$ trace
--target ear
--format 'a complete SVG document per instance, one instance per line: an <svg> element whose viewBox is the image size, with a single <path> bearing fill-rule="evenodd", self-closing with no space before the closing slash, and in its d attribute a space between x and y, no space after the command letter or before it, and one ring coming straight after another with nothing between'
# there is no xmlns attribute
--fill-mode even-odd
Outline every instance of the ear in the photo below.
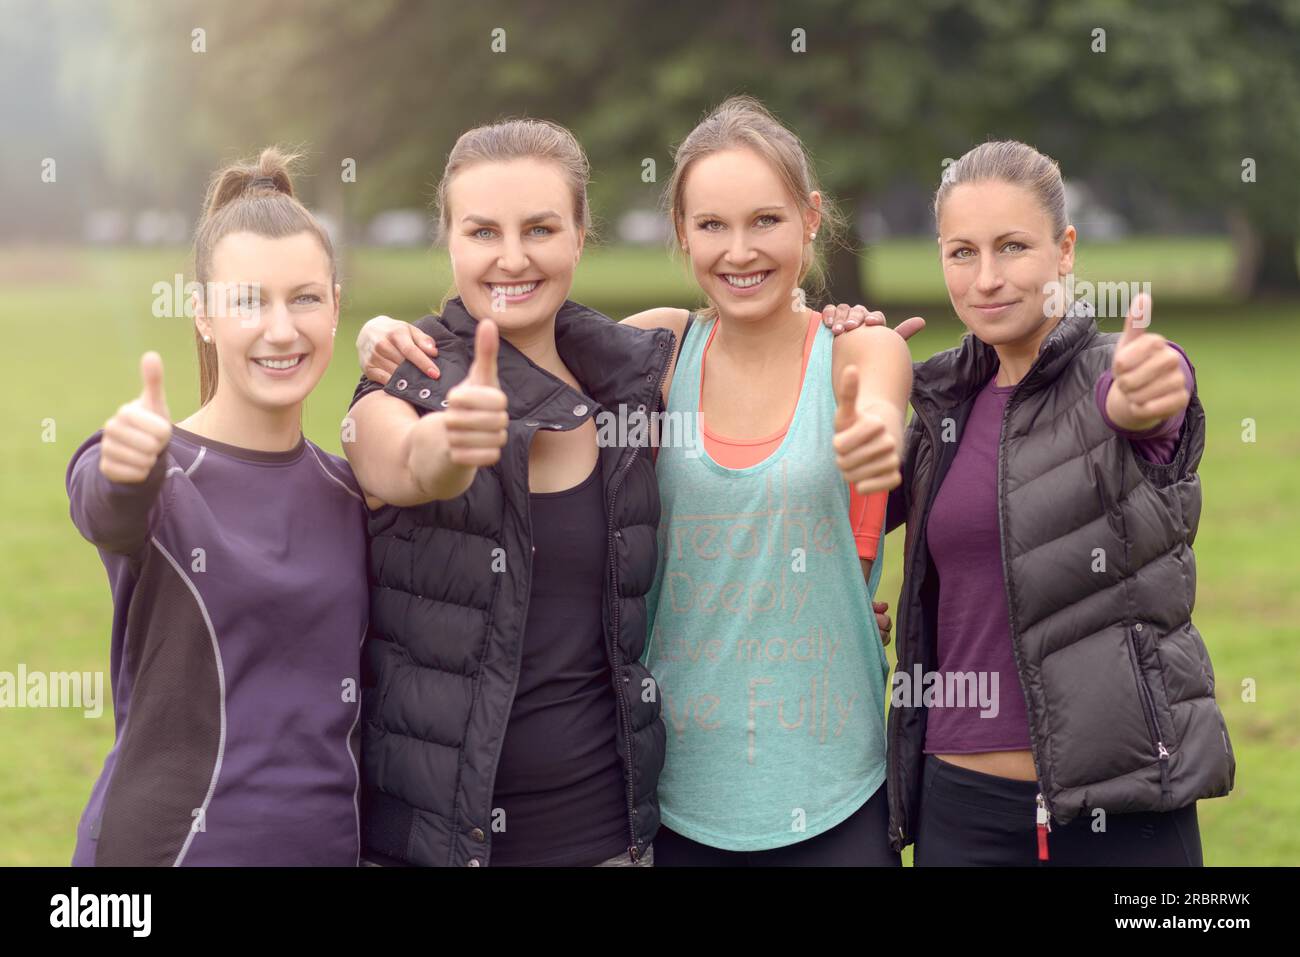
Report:
<svg viewBox="0 0 1300 957"><path fill-rule="evenodd" d="M334 314L333 318L334 328L337 329L340 314L341 298L341 285L336 282L333 287L334 297Z"/></svg>
<svg viewBox="0 0 1300 957"><path fill-rule="evenodd" d="M212 332L211 322L206 318L204 298L197 288L191 292L192 309L196 328L201 338L205 336L212 337Z"/></svg>
<svg viewBox="0 0 1300 957"><path fill-rule="evenodd" d="M821 210L823 201L820 192L813 190L808 197L808 209L804 212L805 234L816 232L820 227L822 216Z"/></svg>
<svg viewBox="0 0 1300 957"><path fill-rule="evenodd" d="M1058 264L1058 275L1064 276L1072 272L1074 268L1075 248L1077 233L1074 225L1068 225L1063 234L1060 244L1060 256Z"/></svg>
<svg viewBox="0 0 1300 957"><path fill-rule="evenodd" d="M685 247L687 241L684 221L679 217L674 220L674 229L679 247Z"/></svg>

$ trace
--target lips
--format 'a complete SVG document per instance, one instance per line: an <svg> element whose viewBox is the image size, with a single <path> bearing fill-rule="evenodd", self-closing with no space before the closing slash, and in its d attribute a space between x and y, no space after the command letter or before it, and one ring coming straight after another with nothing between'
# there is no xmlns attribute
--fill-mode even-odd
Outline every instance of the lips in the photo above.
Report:
<svg viewBox="0 0 1300 957"><path fill-rule="evenodd" d="M544 282L541 278L527 281L508 283L499 283L491 282L485 283L492 298L509 303L516 303L524 301L532 297Z"/></svg>
<svg viewBox="0 0 1300 957"><path fill-rule="evenodd" d="M307 354L302 353L277 356L251 357L250 362L266 375L273 378L286 378L291 376L306 365Z"/></svg>
<svg viewBox="0 0 1300 957"><path fill-rule="evenodd" d="M747 273L722 273L718 274L725 284L734 294L743 296L751 294L764 285L766 281L775 270L761 270Z"/></svg>

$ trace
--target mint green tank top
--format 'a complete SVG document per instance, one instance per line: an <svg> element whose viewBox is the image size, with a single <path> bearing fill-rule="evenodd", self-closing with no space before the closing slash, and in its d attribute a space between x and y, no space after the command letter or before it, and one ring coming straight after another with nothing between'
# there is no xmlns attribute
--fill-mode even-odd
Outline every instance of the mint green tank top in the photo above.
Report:
<svg viewBox="0 0 1300 957"><path fill-rule="evenodd" d="M656 460L662 504L657 575L647 600L649 635L644 660L659 685L667 734L666 762L658 785L662 822L695 842L733 851L759 851L790 845L831 829L861 807L885 779L885 688L889 668L870 603L880 579L883 532L869 581L864 583L849 516L849 488L835 464L832 442L836 407L831 377L833 333L823 325L818 329L790 428L780 446L762 462L742 470L723 467L707 456L698 419L702 352L715 319L696 320L682 343L666 410L675 435L694 434L700 441L664 443Z"/></svg>

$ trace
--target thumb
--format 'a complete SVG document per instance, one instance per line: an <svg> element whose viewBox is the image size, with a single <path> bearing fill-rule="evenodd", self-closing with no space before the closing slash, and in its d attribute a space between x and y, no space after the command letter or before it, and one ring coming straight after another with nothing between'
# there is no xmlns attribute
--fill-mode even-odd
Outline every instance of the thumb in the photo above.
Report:
<svg viewBox="0 0 1300 957"><path fill-rule="evenodd" d="M856 406L860 382L859 372L856 366L850 365L844 371L840 378L836 391L837 406L835 420L835 431L842 431L850 426L856 418Z"/></svg>
<svg viewBox="0 0 1300 957"><path fill-rule="evenodd" d="M163 364L160 356L156 351L145 352L140 361L140 374L142 383L141 402L149 410L170 421L163 385Z"/></svg>
<svg viewBox="0 0 1300 957"><path fill-rule="evenodd" d="M499 334L496 324L490 319L480 320L476 330L474 358L469 371L468 381L472 384L499 387L497 360L499 348Z"/></svg>
<svg viewBox="0 0 1300 957"><path fill-rule="evenodd" d="M1152 315L1152 303L1150 295L1143 293L1134 297L1125 318L1123 330L1119 345L1124 345L1136 339L1150 327Z"/></svg>

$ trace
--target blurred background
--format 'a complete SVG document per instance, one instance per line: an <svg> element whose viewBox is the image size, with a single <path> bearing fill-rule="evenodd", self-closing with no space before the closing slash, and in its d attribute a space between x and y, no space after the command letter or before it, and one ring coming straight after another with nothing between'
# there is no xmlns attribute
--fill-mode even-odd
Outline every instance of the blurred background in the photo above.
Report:
<svg viewBox="0 0 1300 957"><path fill-rule="evenodd" d="M191 322L156 314L193 277L188 245L209 173L272 142L306 151L298 192L327 222L342 253L343 321L332 366L307 406L306 434L332 452L359 371L351 344L362 321L378 313L413 320L434 309L450 285L446 254L431 245L431 196L452 142L467 127L508 115L546 116L573 129L590 154L599 237L583 257L573 297L617 318L654 305L694 306L701 301L684 264L670 256L660 198L677 144L710 107L737 91L759 96L810 145L824 184L851 224L845 243L830 256L827 298L882 308L893 323L916 313L929 321L911 347L917 360L956 344L962 332L945 295L934 237L930 198L946 163L987 138L1022 138L1060 161L1079 238L1077 280L1152 284L1155 329L1185 346L1208 414L1196 619L1210 651L1239 769L1231 797L1200 803L1206 864L1291 864L1300 859L1300 495L1296 357L1300 349L1300 1L1230 0L1200 4L1119 0L915 0L884 2L483 2L300 0L208 2L0 0L0 380L8 384L1 422L0 671L103 671L106 699L111 603L101 563L69 522L63 472L75 448L138 389L138 355L151 348L164 355L169 406L177 421L198 406ZM0 708L0 865L66 864L77 820L113 737L111 702L97 720L74 709ZM879 599L897 599L902 534L892 535Z"/></svg>

